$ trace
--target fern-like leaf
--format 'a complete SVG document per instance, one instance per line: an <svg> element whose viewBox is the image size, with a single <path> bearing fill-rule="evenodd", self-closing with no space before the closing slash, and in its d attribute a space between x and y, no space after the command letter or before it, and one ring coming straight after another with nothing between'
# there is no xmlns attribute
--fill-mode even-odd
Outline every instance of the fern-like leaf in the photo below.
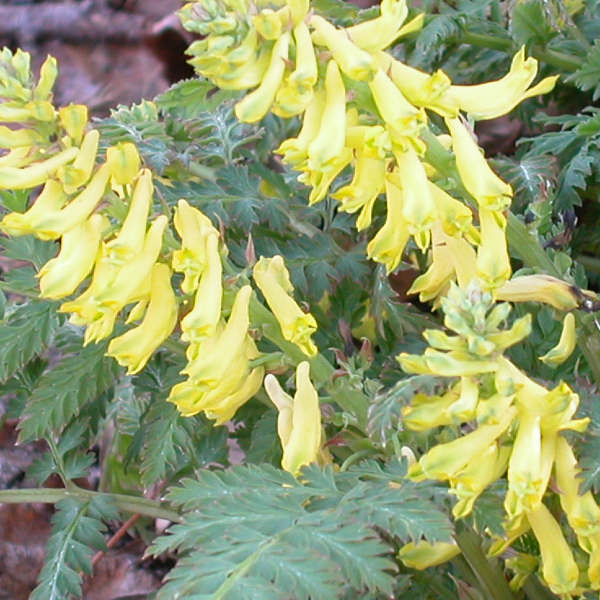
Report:
<svg viewBox="0 0 600 600"><path fill-rule="evenodd" d="M122 370L114 360L105 356L108 341L88 346L77 354L65 356L62 360L40 378L35 389L26 406L23 419L19 425L21 441L28 441L42 437L48 432L58 432L68 424L70 420L78 414L83 405L95 399L112 386Z"/></svg>
<svg viewBox="0 0 600 600"><path fill-rule="evenodd" d="M48 543L46 561L38 579L39 583L31 595L29 600L70 600L74 597L81 598L81 572L92 573L91 558L95 551L106 548L103 533L105 527L102 520L115 519L117 516L113 508L105 498L99 497L86 502L68 498L56 503L57 510L52 520L52 534Z"/></svg>
<svg viewBox="0 0 600 600"><path fill-rule="evenodd" d="M54 304L43 302L33 301L17 308L0 326L0 381L5 381L23 367L26 363L39 354L49 345L59 325L59 318L56 312Z"/></svg>

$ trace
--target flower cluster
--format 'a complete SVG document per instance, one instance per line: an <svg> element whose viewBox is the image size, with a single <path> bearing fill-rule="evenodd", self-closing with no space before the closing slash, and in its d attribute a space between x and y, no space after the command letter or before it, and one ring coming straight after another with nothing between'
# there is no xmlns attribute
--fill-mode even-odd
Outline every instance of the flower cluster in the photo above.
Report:
<svg viewBox="0 0 600 600"><path fill-rule="evenodd" d="M469 514L477 497L493 482L506 474L508 486L504 504L507 516L505 527L506 539L496 540L491 553L501 553L506 546L530 528L540 544L543 578L556 594L574 594L578 584L578 567L558 523L543 502L553 470L561 492L560 500L568 522L577 535L581 548L590 555L587 577L593 589L600 588L599 553L595 536L600 529L600 510L590 493L578 496L576 461L569 443L559 434L567 430L582 431L587 425L588 419L572 419L580 400L564 381L550 390L532 380L503 355L505 349L523 340L530 332L532 318L529 314L516 320L509 329L500 329L511 308L507 303L494 304L492 296L471 283L465 291L453 285L442 302L445 326L457 335L449 335L439 330L426 330L424 334L430 346L422 355L399 354L398 361L407 372L459 378L444 395L436 396L417 395L403 411L405 427L419 431L442 425L468 428L468 433L433 448L409 468L409 477L416 480L433 479L449 481L451 493L459 499L453 508L454 517L461 518Z"/></svg>
<svg viewBox="0 0 600 600"><path fill-rule="evenodd" d="M50 57L42 67L39 82L34 86L27 53L4 50L0 58L0 119L22 128L0 127L0 145L8 151L0 159L0 187L8 189L32 189L43 186L26 211L6 214L0 223L0 230L11 236L34 235L42 240L60 240L60 251L38 273L41 298L63 301L58 310L69 314L71 323L85 328L85 345L112 337L119 318L125 316L125 324L137 324L110 340L106 351L132 374L139 372L179 323L188 361L183 371L188 379L174 386L168 398L186 416L202 411L219 425L232 418L238 408L260 390L265 367L251 363L261 355L250 332L249 303L259 302L250 285L240 285L239 276L223 285L223 264L227 253L220 234L207 216L182 199L174 210L173 226L181 241L178 249L173 235L164 243L170 219L154 206L153 172L144 166L135 144L124 141L108 148L104 157L99 152L99 131L89 128L87 108L77 104L56 110L52 103L52 87L57 75L56 62ZM311 337L317 326L312 314L303 312L292 296L293 288L282 257L261 258L255 265L253 279L271 309L284 339L296 345L307 356L315 356L318 350ZM319 420L317 392L310 408L312 421ZM181 274L180 299L172 283L175 274ZM305 453L305 464L316 458L320 442L313 452ZM308 370L303 367L302 386L307 386ZM187 313L179 320L181 303ZM299 407L297 420L306 412ZM261 322L252 324L260 332Z"/></svg>
<svg viewBox="0 0 600 600"><path fill-rule="evenodd" d="M278 150L284 161L302 173L299 179L311 187L310 203L324 199L336 177L349 166L354 172L353 180L333 193L343 211L358 212L357 227L360 231L370 225L374 203L380 194L386 195L387 221L368 243L367 256L385 265L388 272L395 270L411 237L424 252L432 245L432 266L412 287L425 301L444 292L452 279L465 286L475 274L493 289L511 277L504 232L506 224L502 211L510 204L512 190L489 167L460 115L461 110L476 120L493 118L508 112L523 99L552 90L557 77L549 77L530 88L537 73L537 61L518 51L507 75L498 81L472 86L453 85L443 70L429 75L398 61L384 50L401 37L421 27L422 14L405 24L408 13L405 0L383 0L378 17L346 28L339 28L309 9L308 0L251 3L246 0L202 1L187 4L181 12L183 26L206 37L190 45L191 63L199 73L226 89L254 89L235 105L238 119L253 123L270 112L283 117L303 115L303 125L297 137L284 141ZM452 147L463 186L477 203L479 227L472 225L472 210L438 186L439 174L423 160L427 144L423 134L428 128L428 110L444 117L450 135L440 139ZM452 252L435 250L450 245Z"/></svg>

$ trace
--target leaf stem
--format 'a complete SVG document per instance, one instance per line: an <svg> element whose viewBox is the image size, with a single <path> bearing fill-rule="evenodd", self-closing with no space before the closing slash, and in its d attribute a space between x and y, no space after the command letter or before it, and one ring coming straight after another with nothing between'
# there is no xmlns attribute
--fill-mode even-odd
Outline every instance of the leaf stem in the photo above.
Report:
<svg viewBox="0 0 600 600"><path fill-rule="evenodd" d="M97 497L109 498L117 508L125 512L135 513L154 518L160 518L181 523L183 520L180 514L163 506L160 502L137 496L97 492L74 486L70 489L32 488L8 490L0 490L0 504L4 503L8 504L29 502L34 503L55 503L69 497L76 498L82 501L87 501Z"/></svg>
<svg viewBox="0 0 600 600"><path fill-rule="evenodd" d="M579 57L539 46L533 46L530 51L531 55L535 58L548 64L563 70L571 72L575 71L581 67L582 61ZM459 42L481 47L493 49L510 53L515 53L516 46L513 40L508 38L502 38L485 34L469 32L463 32L459 40Z"/></svg>
<svg viewBox="0 0 600 600"><path fill-rule="evenodd" d="M497 567L496 564L487 559L481 547L481 538L472 530L461 524L457 529L455 537L457 543L465 559L475 574L483 590L485 597L495 600L514 600L515 598L507 583L502 570Z"/></svg>

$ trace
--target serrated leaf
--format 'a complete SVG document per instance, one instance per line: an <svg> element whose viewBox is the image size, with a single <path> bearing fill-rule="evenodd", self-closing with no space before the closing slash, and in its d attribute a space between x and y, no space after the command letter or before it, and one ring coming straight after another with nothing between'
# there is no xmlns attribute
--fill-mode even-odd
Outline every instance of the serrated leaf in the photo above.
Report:
<svg viewBox="0 0 600 600"><path fill-rule="evenodd" d="M50 344L59 325L59 318L57 314L55 305L51 303L32 301L17 308L0 326L0 381L5 381L34 357L40 353Z"/></svg>
<svg viewBox="0 0 600 600"><path fill-rule="evenodd" d="M388 595L392 592L394 564L387 556L393 549L375 533L380 528L405 541L411 538L450 539L452 529L448 519L431 500L433 488L426 484L415 485L404 480L405 470L398 465L385 470L369 462L350 472L337 473L330 468L322 470L315 465L303 470L300 482L284 472L267 465L238 467L225 471L199 472L197 481L187 479L167 494L168 500L185 510L184 523L171 528L168 535L157 539L148 552L156 554L167 550L177 550L183 555L168 576L169 581L159 592L158 599L177 597L237 599L260 598L269 588L273 593L263 597L309 599L342 597L348 584L358 592L377 591Z"/></svg>
<svg viewBox="0 0 600 600"><path fill-rule="evenodd" d="M78 415L82 406L95 399L114 384L122 370L113 359L105 356L108 341L85 347L78 354L67 356L41 377L31 397L27 403L23 419L19 425L20 432L19 437L20 441L28 441L42 437L49 432L60 432L71 419Z"/></svg>
<svg viewBox="0 0 600 600"><path fill-rule="evenodd" d="M38 270L57 254L57 244L53 242L43 241L31 235L27 235L11 238L5 238L1 240L0 244L3 249L4 256L17 260L31 262Z"/></svg>
<svg viewBox="0 0 600 600"><path fill-rule="evenodd" d="M418 375L401 380L390 389L380 392L375 398L368 411L367 430L368 434L376 443L385 445L392 435L401 430L401 420L402 408L407 405L416 393L434 394L436 389L440 384L440 379L436 377L427 375Z"/></svg>
<svg viewBox="0 0 600 600"><path fill-rule="evenodd" d="M600 430L594 428L586 433L585 438L578 461L581 472L579 477L581 482L579 490L580 495L592 489L595 493L600 493Z"/></svg>
<svg viewBox="0 0 600 600"><path fill-rule="evenodd" d="M596 40L592 48L586 54L584 61L577 71L568 77L566 81L573 81L578 88L584 91L594 90L592 99L597 100L600 96L600 40Z"/></svg>
<svg viewBox="0 0 600 600"><path fill-rule="evenodd" d="M230 98L239 96L239 93L219 89L207 79L198 78L183 80L176 83L163 93L156 97L155 101L160 110L171 112L182 119L194 117L203 112L213 111L222 103Z"/></svg>
<svg viewBox="0 0 600 600"><path fill-rule="evenodd" d="M581 199L576 189L584 190L587 187L586 178L592 174L592 169L598 158L597 152L592 150L588 145L584 145L579 151L568 163L561 173L554 203L558 210L565 210L581 205Z"/></svg>
<svg viewBox="0 0 600 600"><path fill-rule="evenodd" d="M103 534L105 527L101 519L115 519L116 513L106 498L95 498L86 502L67 497L56 504L57 510L52 519L52 533L48 542L45 563L39 576L38 585L30 596L30 600L70 600L74 597L81 598L81 571L88 573L92 572L91 559L95 551L105 549L105 544Z"/></svg>
<svg viewBox="0 0 600 600"><path fill-rule="evenodd" d="M515 3L512 14L511 25L511 30L514 38L519 45L528 44L539 44L544 45L557 34L556 33L548 20L548 15L542 3L538 0L526 0Z"/></svg>

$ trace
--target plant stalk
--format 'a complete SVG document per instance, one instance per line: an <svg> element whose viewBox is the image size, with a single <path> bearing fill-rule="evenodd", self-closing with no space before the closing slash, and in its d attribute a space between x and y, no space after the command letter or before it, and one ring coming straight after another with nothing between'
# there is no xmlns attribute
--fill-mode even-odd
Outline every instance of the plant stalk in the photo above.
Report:
<svg viewBox="0 0 600 600"><path fill-rule="evenodd" d="M85 501L101 496L108 498L114 503L117 508L125 512L135 513L154 518L160 518L175 522L181 523L183 520L180 514L172 510L163 507L159 502L140 497L128 495L97 492L75 486L71 489L34 488L7 490L0 490L0 504L4 503L8 504L29 502L34 503L55 503L70 497Z"/></svg>

